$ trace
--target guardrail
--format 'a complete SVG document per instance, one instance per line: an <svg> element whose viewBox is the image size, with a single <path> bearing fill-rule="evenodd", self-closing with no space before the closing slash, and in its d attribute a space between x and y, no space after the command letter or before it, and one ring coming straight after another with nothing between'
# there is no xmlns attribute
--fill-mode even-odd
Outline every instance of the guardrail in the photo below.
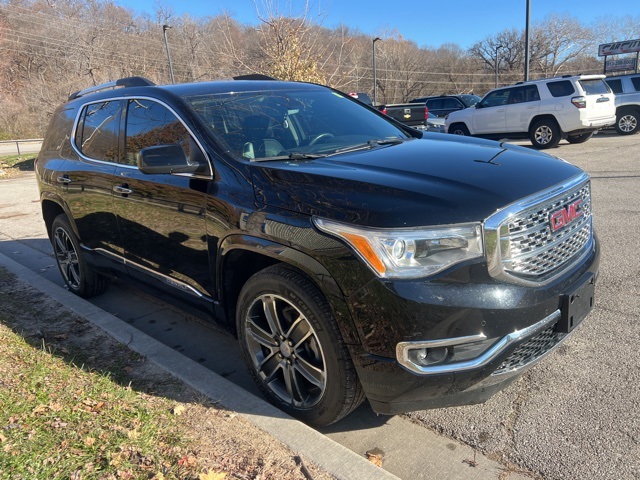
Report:
<svg viewBox="0 0 640 480"><path fill-rule="evenodd" d="M5 144L15 144L18 157L19 156L21 156L20 144L23 143L42 143L43 139L39 138L40 139L28 139L12 140L8 140L0 141L0 145Z"/></svg>

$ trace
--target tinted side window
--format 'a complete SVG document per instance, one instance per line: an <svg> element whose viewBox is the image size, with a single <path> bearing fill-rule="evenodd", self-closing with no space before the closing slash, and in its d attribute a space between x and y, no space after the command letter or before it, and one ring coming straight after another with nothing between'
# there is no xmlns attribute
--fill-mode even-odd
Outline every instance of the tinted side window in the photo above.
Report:
<svg viewBox="0 0 640 480"><path fill-rule="evenodd" d="M575 93L575 90L571 82L567 80L563 80L561 81L548 82L547 86L550 92L553 97L561 97L571 95Z"/></svg>
<svg viewBox="0 0 640 480"><path fill-rule="evenodd" d="M636 91L640 91L640 77L632 77L631 80L633 86L635 90Z"/></svg>
<svg viewBox="0 0 640 480"><path fill-rule="evenodd" d="M426 104L429 109L441 109L443 108L441 99L435 99L433 100L427 100Z"/></svg>
<svg viewBox="0 0 640 480"><path fill-rule="evenodd" d="M604 94L610 93L610 90L608 86L603 80L597 79L591 80L580 80L579 82L587 95Z"/></svg>
<svg viewBox="0 0 640 480"><path fill-rule="evenodd" d="M529 86L518 87L512 90L511 95L509 98L509 104L515 104L536 101L540 100L538 89L536 85L527 85Z"/></svg>
<svg viewBox="0 0 640 480"><path fill-rule="evenodd" d="M83 110L80 121L77 128L75 140L77 148L87 157L98 160L118 162L119 156L119 135L121 112L121 101L108 101L99 103L87 105Z"/></svg>
<svg viewBox="0 0 640 480"><path fill-rule="evenodd" d="M501 106L506 105L511 89L505 89L489 93L482 101L482 107L490 107Z"/></svg>
<svg viewBox="0 0 640 480"><path fill-rule="evenodd" d="M623 92L622 85L622 81L619 79L607 79L606 82L614 93L618 94Z"/></svg>
<svg viewBox="0 0 640 480"><path fill-rule="evenodd" d="M457 99L453 98L448 98L443 100L443 104L445 109L459 109L463 108L463 107Z"/></svg>
<svg viewBox="0 0 640 480"><path fill-rule="evenodd" d="M137 165L139 153L141 149L152 146L177 144L184 150L186 158L190 158L191 138L189 132L173 113L161 104L147 100L129 100L127 109L125 155L124 163L131 165Z"/></svg>

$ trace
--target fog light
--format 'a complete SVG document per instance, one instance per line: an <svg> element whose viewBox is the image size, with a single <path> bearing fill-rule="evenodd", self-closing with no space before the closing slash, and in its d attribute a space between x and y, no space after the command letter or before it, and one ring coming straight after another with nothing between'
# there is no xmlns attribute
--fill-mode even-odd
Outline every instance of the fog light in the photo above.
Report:
<svg viewBox="0 0 640 480"><path fill-rule="evenodd" d="M409 351L409 360L420 366L426 366L439 364L446 360L449 353L449 349L445 347L440 347L436 348L425 348L413 349Z"/></svg>

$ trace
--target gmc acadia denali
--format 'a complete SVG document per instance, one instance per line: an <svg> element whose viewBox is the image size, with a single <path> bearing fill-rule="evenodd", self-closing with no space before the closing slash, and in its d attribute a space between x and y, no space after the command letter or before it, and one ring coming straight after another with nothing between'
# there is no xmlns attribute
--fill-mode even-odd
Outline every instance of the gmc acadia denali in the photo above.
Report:
<svg viewBox="0 0 640 480"><path fill-rule="evenodd" d="M385 414L484 402L570 335L592 308L599 261L598 245L592 226L590 179L581 169L546 154L503 143L415 131L337 91L319 85L252 79L160 86L138 76L76 92L54 114L36 164L43 214L60 270L69 289L84 298L101 293L113 277L130 277L177 297L190 299L238 336L246 363L263 392L274 404L311 425L327 425L345 416L367 398L374 411Z"/></svg>

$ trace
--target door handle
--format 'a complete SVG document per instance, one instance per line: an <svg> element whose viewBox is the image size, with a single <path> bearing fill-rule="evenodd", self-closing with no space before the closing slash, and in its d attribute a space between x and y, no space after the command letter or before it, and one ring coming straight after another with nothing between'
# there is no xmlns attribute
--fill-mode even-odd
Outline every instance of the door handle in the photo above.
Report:
<svg viewBox="0 0 640 480"><path fill-rule="evenodd" d="M113 191L122 195L128 195L133 193L133 190L129 189L127 184L126 183L121 185L117 185L113 187Z"/></svg>
<svg viewBox="0 0 640 480"><path fill-rule="evenodd" d="M58 176L56 179L57 183L64 184L66 185L67 184L71 183L71 179L66 174L62 176Z"/></svg>

